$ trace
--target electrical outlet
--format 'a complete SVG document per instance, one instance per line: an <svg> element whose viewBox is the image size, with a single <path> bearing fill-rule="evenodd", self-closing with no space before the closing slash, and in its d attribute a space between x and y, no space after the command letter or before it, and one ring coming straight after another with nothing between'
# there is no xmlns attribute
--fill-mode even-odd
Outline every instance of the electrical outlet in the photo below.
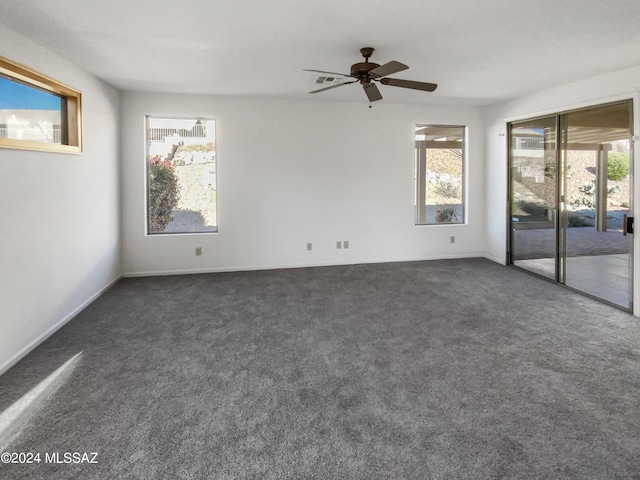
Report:
<svg viewBox="0 0 640 480"><path fill-rule="evenodd" d="M450 236L450 243L453 243L451 244L455 243L455 236Z"/></svg>
<svg viewBox="0 0 640 480"><path fill-rule="evenodd" d="M349 241L343 241L343 248L345 249L349 249Z"/></svg>
<svg viewBox="0 0 640 480"><path fill-rule="evenodd" d="M200 247L196 247L195 250L195 255L197 256L201 256L202 254L202 248Z"/></svg>
<svg viewBox="0 0 640 480"><path fill-rule="evenodd" d="M312 249L312 243L308 243L305 245L307 245L306 247L307 251L311 251Z"/></svg>
<svg viewBox="0 0 640 480"><path fill-rule="evenodd" d="M336 249L342 249L342 243L341 241L337 241L336 244Z"/></svg>

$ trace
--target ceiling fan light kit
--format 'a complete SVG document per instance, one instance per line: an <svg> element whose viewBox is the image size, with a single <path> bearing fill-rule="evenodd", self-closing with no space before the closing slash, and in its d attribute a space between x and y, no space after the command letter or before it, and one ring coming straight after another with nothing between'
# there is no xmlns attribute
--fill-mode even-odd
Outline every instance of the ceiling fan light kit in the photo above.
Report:
<svg viewBox="0 0 640 480"><path fill-rule="evenodd" d="M377 86L374 82L378 82L383 85L399 87L430 92L434 92L438 84L393 78L385 78L389 75L408 69L408 66L397 61L391 61L383 65L368 61L375 49L370 47L366 47L359 50L366 61L353 64L350 69L350 74L322 71L318 70L306 69L304 71L335 75L346 77L354 78L354 80L311 91L310 94L320 93L335 88L358 82L362 85L365 93L370 102L381 100L383 98Z"/></svg>

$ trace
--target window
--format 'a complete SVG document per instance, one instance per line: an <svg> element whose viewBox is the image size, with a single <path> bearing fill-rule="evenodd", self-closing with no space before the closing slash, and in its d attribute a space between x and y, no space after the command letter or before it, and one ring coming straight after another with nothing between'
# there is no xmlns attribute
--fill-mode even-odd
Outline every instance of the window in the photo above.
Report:
<svg viewBox="0 0 640 480"><path fill-rule="evenodd" d="M415 130L415 147L416 225L452 224L464 223L464 173L465 127L461 126L416 125Z"/></svg>
<svg viewBox="0 0 640 480"><path fill-rule="evenodd" d="M27 68L0 57L0 147L22 149L72 153L82 152L81 133L81 93L60 83Z"/></svg>
<svg viewBox="0 0 640 480"><path fill-rule="evenodd" d="M217 232L216 206L216 169L215 120L204 118L164 118L147 116L147 125L147 228L147 234L171 234Z"/></svg>

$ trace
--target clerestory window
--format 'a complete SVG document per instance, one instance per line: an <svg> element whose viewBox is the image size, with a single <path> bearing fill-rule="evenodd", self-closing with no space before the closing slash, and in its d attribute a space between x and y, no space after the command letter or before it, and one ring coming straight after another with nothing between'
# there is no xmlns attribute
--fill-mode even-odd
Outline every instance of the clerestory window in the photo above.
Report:
<svg viewBox="0 0 640 480"><path fill-rule="evenodd" d="M21 65L0 57L0 147L8 148L71 153L78 153L82 152L81 92Z"/></svg>

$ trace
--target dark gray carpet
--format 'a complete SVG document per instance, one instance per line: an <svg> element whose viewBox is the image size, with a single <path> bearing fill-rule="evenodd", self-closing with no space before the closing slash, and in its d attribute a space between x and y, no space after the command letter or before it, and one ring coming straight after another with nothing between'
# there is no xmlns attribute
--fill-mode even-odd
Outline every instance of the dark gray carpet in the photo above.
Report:
<svg viewBox="0 0 640 480"><path fill-rule="evenodd" d="M0 465L0 478L49 479L65 478L218 479L256 478L291 479L490 479L495 478L640 479L640 330L635 317L517 270L480 259L468 259L149 278L123 279L0 379L0 415L4 415L2 450L17 452L87 452L98 452L98 464L61 464ZM53 381L40 383L81 351ZM35 387L40 396L30 400Z"/></svg>

